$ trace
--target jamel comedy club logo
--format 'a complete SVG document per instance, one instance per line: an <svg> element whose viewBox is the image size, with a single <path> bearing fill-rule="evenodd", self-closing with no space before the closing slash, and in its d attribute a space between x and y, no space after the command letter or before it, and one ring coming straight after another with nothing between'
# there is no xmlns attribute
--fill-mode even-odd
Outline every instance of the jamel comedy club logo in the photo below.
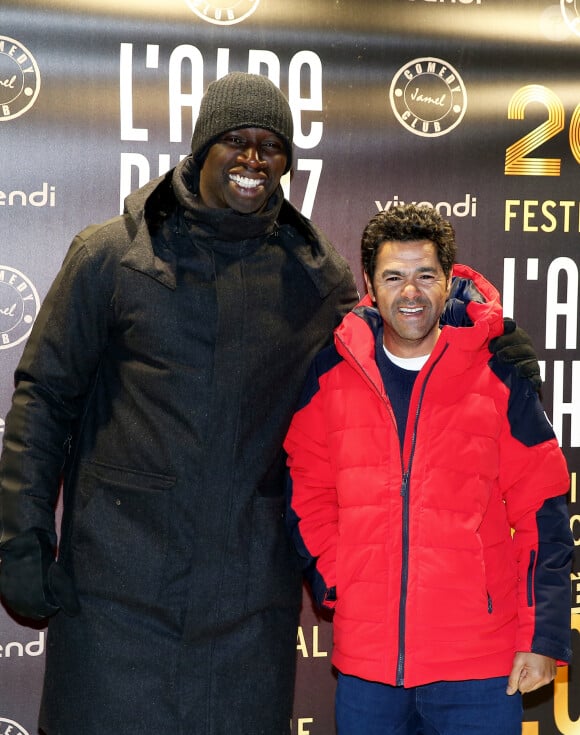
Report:
<svg viewBox="0 0 580 735"><path fill-rule="evenodd" d="M561 8L562 14L567 25L576 35L580 36L580 0L561 0Z"/></svg>
<svg viewBox="0 0 580 735"><path fill-rule="evenodd" d="M0 350L11 348L25 340L28 336L31 330L40 306L40 301L38 293L32 281L20 271L8 266L0 265Z"/></svg>
<svg viewBox="0 0 580 735"><path fill-rule="evenodd" d="M219 25L232 25L243 21L255 12L261 0L231 0L227 2L223 0L219 2L209 2L206 0L186 0L187 6L197 15L204 20L211 23Z"/></svg>
<svg viewBox="0 0 580 735"><path fill-rule="evenodd" d="M5 718L0 716L0 735L29 735L28 731L16 722L10 719Z"/></svg>
<svg viewBox="0 0 580 735"><path fill-rule="evenodd" d="M40 74L36 61L30 52L18 41L8 37L0 35L0 122L14 119L23 114L32 107L38 95L40 88Z"/></svg>
<svg viewBox="0 0 580 735"><path fill-rule="evenodd" d="M393 78L390 89L390 101L392 109L399 122L410 132L416 135L426 137L437 137L448 133L461 123L467 107L467 93L462 79L457 71L446 61L432 57L422 57L408 62L400 68Z"/></svg>

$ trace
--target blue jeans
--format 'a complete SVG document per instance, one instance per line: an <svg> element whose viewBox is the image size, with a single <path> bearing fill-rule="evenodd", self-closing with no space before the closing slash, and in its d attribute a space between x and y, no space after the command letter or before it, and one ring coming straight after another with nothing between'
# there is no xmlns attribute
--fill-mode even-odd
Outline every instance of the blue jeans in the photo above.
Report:
<svg viewBox="0 0 580 735"><path fill-rule="evenodd" d="M508 696L505 692L508 677L454 682L437 682L412 688L396 687L364 680L339 673L336 698L337 735L521 735L523 714L521 693Z"/></svg>

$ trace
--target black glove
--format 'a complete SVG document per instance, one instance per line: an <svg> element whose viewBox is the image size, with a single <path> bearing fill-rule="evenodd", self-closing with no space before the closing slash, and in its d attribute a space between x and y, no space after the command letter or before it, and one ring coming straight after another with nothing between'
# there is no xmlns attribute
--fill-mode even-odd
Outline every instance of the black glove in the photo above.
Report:
<svg viewBox="0 0 580 735"><path fill-rule="evenodd" d="M512 363L522 377L527 378L531 381L536 391L540 392L542 383L537 356L530 337L524 330L517 326L515 320L508 318L504 318L504 333L489 342L489 348L492 353L496 354L499 360L506 363Z"/></svg>
<svg viewBox="0 0 580 735"><path fill-rule="evenodd" d="M74 586L70 578L54 558L54 551L48 533L41 529L30 529L5 542L0 548L0 595L8 607L14 612L26 618L39 620L53 615L61 609L67 614L72 616L78 614L80 607Z"/></svg>

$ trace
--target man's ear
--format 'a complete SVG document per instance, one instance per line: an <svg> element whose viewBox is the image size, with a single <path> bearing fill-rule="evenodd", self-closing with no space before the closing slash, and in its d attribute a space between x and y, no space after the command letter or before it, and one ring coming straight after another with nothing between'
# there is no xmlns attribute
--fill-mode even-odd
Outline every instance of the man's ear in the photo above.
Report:
<svg viewBox="0 0 580 735"><path fill-rule="evenodd" d="M367 291L371 298L374 303L376 301L373 288L371 279L365 271L363 274Z"/></svg>

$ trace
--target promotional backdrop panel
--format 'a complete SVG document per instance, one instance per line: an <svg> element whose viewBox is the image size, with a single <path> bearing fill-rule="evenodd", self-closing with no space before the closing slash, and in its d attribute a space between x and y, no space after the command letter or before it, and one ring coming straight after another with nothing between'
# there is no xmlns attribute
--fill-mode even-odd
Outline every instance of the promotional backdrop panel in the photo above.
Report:
<svg viewBox="0 0 580 735"><path fill-rule="evenodd" d="M280 0L186 0L107 2L92 0L3 0L0 10L0 383L0 433L10 404L13 373L40 304L76 231L119 213L125 194L176 164L187 151L202 94L210 81L234 69L268 74L289 98L295 121L295 171L283 184L291 201L322 228L350 262L362 292L359 250L361 232L372 215L401 201L430 202L452 221L457 233L460 260L483 272L500 289L505 310L532 335L544 371L543 401L570 465L570 518L576 543L580 545L580 520L576 480L580 454L580 360L578 352L580 125L580 10L575 0L296 0L291 3ZM0 610L0 735L35 735L45 647L45 630ZM307 590L297 639L298 675L292 733L303 735L332 735L335 678L330 665L332 633L330 620L315 613ZM574 665L560 669L556 684L527 697L523 735L580 735L580 684ZM577 563L570 582L574 661L579 657L580 586Z"/></svg>

